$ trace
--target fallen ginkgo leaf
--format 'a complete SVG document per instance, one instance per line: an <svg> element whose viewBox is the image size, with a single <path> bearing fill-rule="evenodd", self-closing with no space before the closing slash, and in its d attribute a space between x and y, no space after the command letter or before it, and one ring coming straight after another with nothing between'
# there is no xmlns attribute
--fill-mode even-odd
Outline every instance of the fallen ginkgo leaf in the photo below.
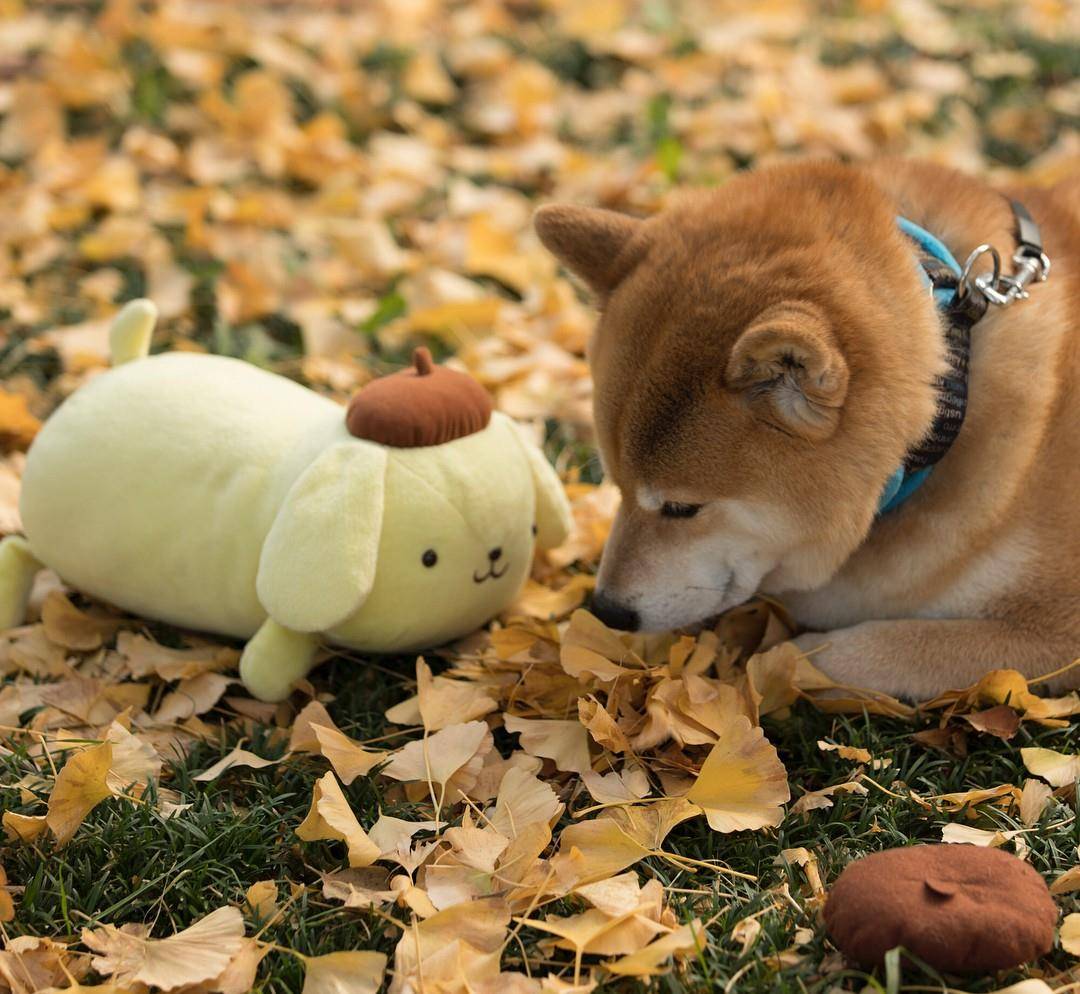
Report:
<svg viewBox="0 0 1080 994"><path fill-rule="evenodd" d="M1080 913L1073 913L1066 916L1060 925L1059 936L1061 946L1067 952L1075 956L1080 956Z"/></svg>
<svg viewBox="0 0 1080 994"><path fill-rule="evenodd" d="M521 748L530 755L553 760L557 769L569 772L582 773L591 769L587 729L578 721L540 719L534 720L505 715L503 721L508 732L520 734Z"/></svg>
<svg viewBox="0 0 1080 994"><path fill-rule="evenodd" d="M107 781L113 754L112 744L107 741L76 753L69 758L58 774L52 791L49 797L46 819L48 826L56 838L58 846L64 846L72 838L84 819L97 804L111 796L113 792Z"/></svg>
<svg viewBox="0 0 1080 994"><path fill-rule="evenodd" d="M345 842L347 846L349 866L354 868L370 866L381 855L379 847L371 840L357 820L333 772L328 772L314 785L312 802L307 817L295 832L301 839L307 841L330 840Z"/></svg>
<svg viewBox="0 0 1080 994"><path fill-rule="evenodd" d="M686 799L699 807L715 831L726 832L775 826L783 819L783 806L790 798L786 770L760 726L752 726L746 716L738 715L722 733L706 759L696 781L686 795Z"/></svg>
<svg viewBox="0 0 1080 994"><path fill-rule="evenodd" d="M373 767L386 759L386 753L367 750L336 728L313 724L312 729L322 755L328 760L344 785L350 785L357 777L368 774Z"/></svg>
<svg viewBox="0 0 1080 994"><path fill-rule="evenodd" d="M1029 772L1044 779L1053 787L1060 787L1075 783L1080 776L1080 755L1071 755L1044 748L1030 747L1020 749L1022 759Z"/></svg>
<svg viewBox="0 0 1080 994"><path fill-rule="evenodd" d="M665 965L672 957L690 955L703 948L705 940L704 928L698 918L663 936L637 951L614 961L604 962L604 967L609 971L618 975L643 977L659 975L667 971Z"/></svg>
<svg viewBox="0 0 1080 994"><path fill-rule="evenodd" d="M93 960L94 970L113 978L114 983L122 987L137 983L159 988L165 991L217 978L228 966L243 944L244 928L242 915L236 907L227 906L215 910L186 929L164 939L151 939L140 931L120 929L110 925L82 930L82 943L97 954Z"/></svg>
<svg viewBox="0 0 1080 994"><path fill-rule="evenodd" d="M277 764L278 760L266 759L239 747L236 747L210 767L192 778L195 782L212 782L228 770L238 766L260 769Z"/></svg>
<svg viewBox="0 0 1080 994"><path fill-rule="evenodd" d="M374 951L351 950L336 952L316 957L303 957L305 976L301 994L376 994L383 981L387 962L387 955Z"/></svg>

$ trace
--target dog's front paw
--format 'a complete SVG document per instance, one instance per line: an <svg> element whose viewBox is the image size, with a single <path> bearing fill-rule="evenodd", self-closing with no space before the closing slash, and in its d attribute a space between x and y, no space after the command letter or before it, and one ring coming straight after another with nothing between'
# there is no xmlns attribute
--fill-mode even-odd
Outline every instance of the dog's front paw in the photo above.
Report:
<svg viewBox="0 0 1080 994"><path fill-rule="evenodd" d="M909 696L912 689L900 661L883 650L880 640L873 635L859 630L861 626L824 633L809 632L792 640L808 657L813 666L835 682L847 687L877 691L896 697Z"/></svg>

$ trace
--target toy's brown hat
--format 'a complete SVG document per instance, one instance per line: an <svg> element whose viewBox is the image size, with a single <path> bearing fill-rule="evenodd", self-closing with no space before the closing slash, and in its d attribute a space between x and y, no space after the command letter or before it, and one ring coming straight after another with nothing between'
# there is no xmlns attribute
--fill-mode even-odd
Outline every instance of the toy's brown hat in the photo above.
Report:
<svg viewBox="0 0 1080 994"><path fill-rule="evenodd" d="M823 913L830 937L849 960L868 968L880 965L887 951L899 945L939 971L951 973L989 974L1027 962L1048 952L1053 943L1057 909L1041 876L1028 864L1003 850L960 844L936 844L885 850L855 861L842 872L832 888Z"/></svg>
<svg viewBox="0 0 1080 994"><path fill-rule="evenodd" d="M483 430L489 423L492 410L491 398L478 382L466 374L435 365L427 347L415 349L412 367L372 381L354 395L347 408L346 427L353 436L388 446L403 448L439 445Z"/></svg>

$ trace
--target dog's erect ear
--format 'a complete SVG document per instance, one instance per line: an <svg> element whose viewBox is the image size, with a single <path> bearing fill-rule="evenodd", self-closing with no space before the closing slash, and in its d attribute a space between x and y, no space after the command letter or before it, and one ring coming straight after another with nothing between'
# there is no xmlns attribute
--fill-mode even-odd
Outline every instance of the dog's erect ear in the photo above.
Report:
<svg viewBox="0 0 1080 994"><path fill-rule="evenodd" d="M569 269L586 282L599 297L606 296L627 273L632 264L625 250L640 232L644 223L640 220L611 210L564 204L554 204L540 207L534 215L534 226L543 244Z"/></svg>
<svg viewBox="0 0 1080 994"><path fill-rule="evenodd" d="M341 624L362 605L373 585L383 517L387 450L366 441L353 440L334 444L319 455L291 486L263 544L256 580L257 597L268 614L283 627L302 632L322 632Z"/></svg>
<svg viewBox="0 0 1080 994"><path fill-rule="evenodd" d="M847 390L849 375L848 368L824 316L812 305L792 302L775 305L758 316L737 340L727 366L726 383L730 388L743 391L753 410L766 420L785 431L812 441L823 441L835 432Z"/></svg>

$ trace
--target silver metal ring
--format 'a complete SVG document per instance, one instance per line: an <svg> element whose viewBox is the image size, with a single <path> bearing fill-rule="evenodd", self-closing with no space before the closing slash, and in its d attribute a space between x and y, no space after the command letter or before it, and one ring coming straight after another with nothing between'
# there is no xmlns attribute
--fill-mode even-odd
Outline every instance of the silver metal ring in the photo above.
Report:
<svg viewBox="0 0 1080 994"><path fill-rule="evenodd" d="M964 264L958 286L958 294L962 299L973 286L977 289L982 289L976 281L979 277L973 278L971 274L974 264L984 255L988 253L992 256L993 268L988 286L996 288L1001 274L1001 260L997 249L989 243L983 243L974 249L968 257Z"/></svg>

